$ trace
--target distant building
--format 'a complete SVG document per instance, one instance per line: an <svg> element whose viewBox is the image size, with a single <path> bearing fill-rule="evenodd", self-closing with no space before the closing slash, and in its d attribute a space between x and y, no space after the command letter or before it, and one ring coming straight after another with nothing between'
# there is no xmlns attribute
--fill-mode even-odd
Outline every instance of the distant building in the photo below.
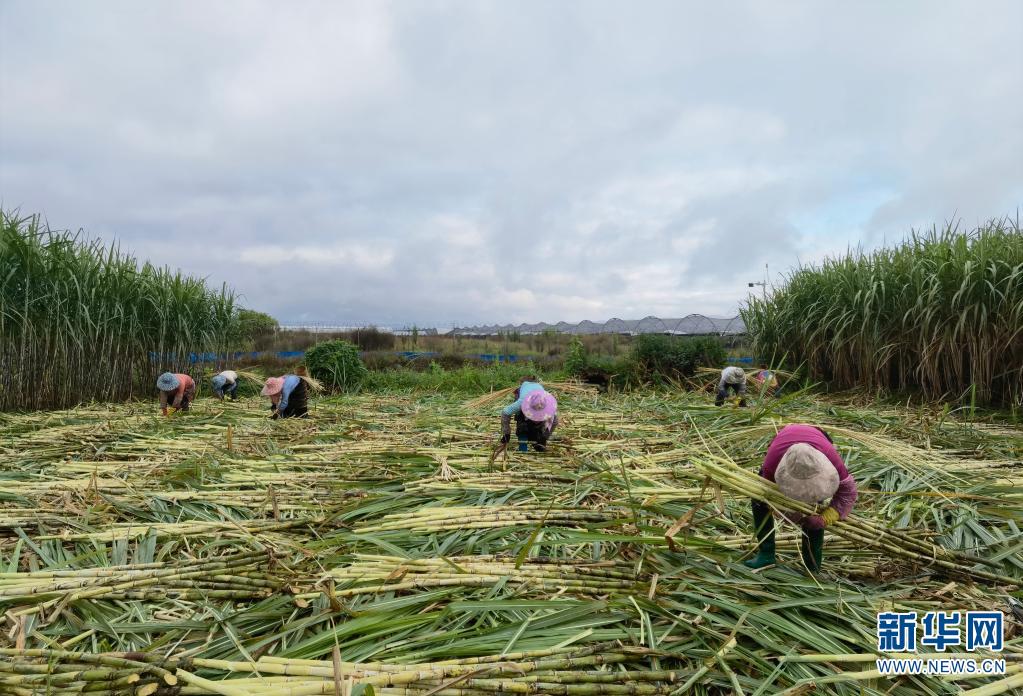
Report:
<svg viewBox="0 0 1023 696"><path fill-rule="evenodd" d="M560 322L554 325L543 322L537 324L501 325L488 325L464 327L457 327L451 331L451 335L464 336L491 336L514 333L521 335L535 335L550 331L563 334L578 335L611 333L625 335L633 335L654 333L672 335L741 335L746 333L746 327L741 317L723 318L692 314L682 318L661 318L650 316L636 320L626 320L613 318L602 323L586 320L576 323Z"/></svg>

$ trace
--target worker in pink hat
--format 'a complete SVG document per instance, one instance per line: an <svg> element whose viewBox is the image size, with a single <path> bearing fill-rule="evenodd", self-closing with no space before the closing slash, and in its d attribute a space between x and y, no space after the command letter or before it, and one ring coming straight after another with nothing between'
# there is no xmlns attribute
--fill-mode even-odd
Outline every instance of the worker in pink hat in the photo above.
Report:
<svg viewBox="0 0 1023 696"><path fill-rule="evenodd" d="M857 498L857 486L828 434L818 427L794 423L781 429L770 444L760 472L762 477L777 484L781 492L788 497L819 508L819 514L807 515L791 511L783 513L786 518L800 526L802 530L800 550L803 562L809 571L819 571L823 558L823 535L826 527L848 517ZM775 545L774 522L771 510L766 502L753 499L752 506L755 533L758 541L758 554L744 563L755 570L775 563Z"/></svg>
<svg viewBox="0 0 1023 696"><path fill-rule="evenodd" d="M524 452L528 450L528 446L531 441L535 451L542 452L546 450L547 443L558 423L557 412L557 403L553 395L547 393L534 375L524 377L515 393L516 400L504 408L501 413L502 443L507 444L510 440L511 434L510 423L513 416L516 421L516 434L518 441L518 450Z"/></svg>
<svg viewBox="0 0 1023 696"><path fill-rule="evenodd" d="M308 417L308 390L306 382L299 375L289 374L279 377L272 377L267 379L263 388L261 394L270 398L272 414L272 418Z"/></svg>

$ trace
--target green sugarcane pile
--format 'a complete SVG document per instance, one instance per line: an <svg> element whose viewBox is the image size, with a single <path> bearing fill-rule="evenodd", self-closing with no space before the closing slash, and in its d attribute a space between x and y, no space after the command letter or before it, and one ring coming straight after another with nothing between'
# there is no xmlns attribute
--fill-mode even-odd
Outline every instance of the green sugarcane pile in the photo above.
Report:
<svg viewBox="0 0 1023 696"><path fill-rule="evenodd" d="M359 594L439 587L514 584L523 585L524 589L545 592L562 590L595 596L636 593L641 591L632 567L627 564L608 562L563 561L547 562L543 559L526 559L522 562L491 556L461 557L410 560L396 557L360 555L350 564L330 571L332 580L350 585L336 590L336 596L352 596Z"/></svg>
<svg viewBox="0 0 1023 696"><path fill-rule="evenodd" d="M1000 694L1022 687L1023 629L1010 601L1023 597L1023 431L1007 420L964 421L944 409L873 404L854 395L753 400L750 408L713 407L710 395L649 392L599 397L586 388L560 385L561 423L549 450L492 457L504 394L482 398L380 394L314 398L310 420L271 421L263 400L197 401L191 411L162 419L153 404L92 405L61 412L0 415L0 694L64 694L390 694L845 694ZM811 577L798 561L799 530L778 517L778 565L753 572L740 563L755 552L748 501L754 495L783 511L811 512L755 475L773 433L790 421L827 427L860 486L853 517L826 530L824 571ZM876 614L887 611L1001 610L1006 614L1005 677L882 677L874 671Z"/></svg>
<svg viewBox="0 0 1023 696"><path fill-rule="evenodd" d="M495 527L533 525L542 522L547 526L574 526L581 524L612 523L620 516L613 511L603 510L584 510L519 504L510 506L491 505L475 507L463 507L421 508L410 513L390 514L371 525L361 526L354 531L365 533L404 530L415 533L428 533L446 530L491 528Z"/></svg>
<svg viewBox="0 0 1023 696"><path fill-rule="evenodd" d="M594 667L638 666L652 658L671 658L670 654L635 646L596 645L584 648L561 648L409 665L392 663L298 660L264 657L257 661L235 661L194 658L158 660L149 655L128 653L89 656L63 651L44 650L14 651L0 649L0 656L22 657L34 660L0 668L0 681L12 694L55 693L84 693L160 695L169 694L240 696L251 694L301 696L317 694L352 693L357 685L364 693L370 687L379 694L447 694L560 692L570 694L671 694L681 674L667 670L630 669L631 684L619 684L613 671L597 672ZM241 676L225 681L212 681L194 673L199 670L211 670Z"/></svg>

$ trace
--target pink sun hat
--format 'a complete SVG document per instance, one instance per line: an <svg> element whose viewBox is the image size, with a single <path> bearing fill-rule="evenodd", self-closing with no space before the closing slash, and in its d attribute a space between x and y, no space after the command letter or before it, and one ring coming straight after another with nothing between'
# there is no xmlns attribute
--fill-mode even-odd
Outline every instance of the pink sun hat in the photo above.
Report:
<svg viewBox="0 0 1023 696"><path fill-rule="evenodd" d="M266 381L264 386L261 391L261 395L266 396L271 396L279 393L283 390L284 381L284 377L269 377Z"/></svg>
<svg viewBox="0 0 1023 696"><path fill-rule="evenodd" d="M537 422L545 422L553 419L557 410L557 402L553 395L543 390L536 390L528 394L523 400L521 406L521 410L524 416L530 420Z"/></svg>

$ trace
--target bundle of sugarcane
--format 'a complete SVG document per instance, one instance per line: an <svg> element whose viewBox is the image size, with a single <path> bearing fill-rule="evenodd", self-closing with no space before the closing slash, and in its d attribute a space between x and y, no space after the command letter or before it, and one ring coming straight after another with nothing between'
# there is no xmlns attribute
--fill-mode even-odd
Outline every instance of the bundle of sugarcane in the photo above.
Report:
<svg viewBox="0 0 1023 696"><path fill-rule="evenodd" d="M609 595L634 593L649 589L649 581L642 587L631 564L606 562L557 561L553 559L517 559L491 556L455 557L440 559L404 559L393 557L358 554L349 565L331 570L328 575L342 586L334 592L338 597L443 587L484 587L507 583L523 586L528 589L572 594Z"/></svg>
<svg viewBox="0 0 1023 696"><path fill-rule="evenodd" d="M388 514L378 521L358 526L354 531L363 534L391 531L404 531L416 533L429 533L447 530L496 528L497 527L544 524L548 526L577 526L600 525L627 521L626 513L613 510L584 510L573 508L556 508L539 505L499 506L495 505L483 507L443 507L421 508L409 513Z"/></svg>
<svg viewBox="0 0 1023 696"><path fill-rule="evenodd" d="M187 595L229 598L249 598L265 596L281 585L266 573L267 553L255 551L242 551L220 557L175 563L168 562L73 570L47 570L31 572L0 572L0 607L20 607L14 610L14 615L25 615L44 611L56 604L66 605L85 600L139 599L165 597L170 593Z"/></svg>
<svg viewBox="0 0 1023 696"><path fill-rule="evenodd" d="M532 471L520 470L501 472L481 472L461 474L455 478L430 477L405 483L404 488L408 493L423 490L451 490L455 489L472 490L501 491L520 489L538 490L549 487L560 487L572 482L574 478L545 470Z"/></svg>
<svg viewBox="0 0 1023 696"><path fill-rule="evenodd" d="M357 687L371 687L380 694L459 694L466 695L502 693L575 694L582 696L605 694L670 694L686 673L672 670L636 668L652 659L674 660L673 654L647 648L600 643L592 646L556 648L415 664L308 660L264 657L256 661L234 661L188 657L178 658L138 652L95 655L58 650L0 649L0 654L10 659L7 667L0 666L0 683L13 695L44 693L59 695L86 692L114 695L159 696L174 694L193 696L305 696L350 693Z"/></svg>
<svg viewBox="0 0 1023 696"><path fill-rule="evenodd" d="M986 558L969 556L961 552L945 548L855 515L851 515L846 519L829 526L830 531L855 543L926 565L930 565L949 575L978 579L1010 586L1021 586L1021 580L996 572L979 569L978 564L1000 571L1001 564ZM778 511L792 511L808 515L817 513L814 507L785 496L776 484L738 466L728 459L708 454L692 461L698 469L719 484L740 494L766 502Z"/></svg>
<svg viewBox="0 0 1023 696"><path fill-rule="evenodd" d="M190 521L171 523L114 523L99 531L71 531L66 529L56 534L40 534L34 538L40 541L53 540L78 541L109 541L119 539L136 539L148 536L159 538L197 538L205 536L230 537L238 535L245 538L293 529L321 521L323 517L301 517L283 522L274 520L242 520Z"/></svg>

